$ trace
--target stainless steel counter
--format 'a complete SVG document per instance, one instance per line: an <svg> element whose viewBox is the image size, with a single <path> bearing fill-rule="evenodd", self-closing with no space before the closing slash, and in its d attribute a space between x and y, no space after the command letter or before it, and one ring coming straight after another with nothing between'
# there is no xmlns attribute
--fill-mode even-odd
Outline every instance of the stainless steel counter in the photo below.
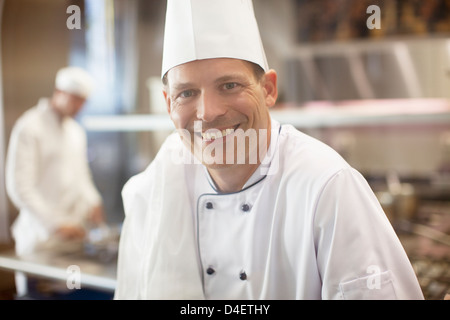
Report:
<svg viewBox="0 0 450 320"><path fill-rule="evenodd" d="M13 250L9 251L0 252L0 268L14 272L19 271L31 275L61 281L66 284L73 279L79 279L81 288L92 288L110 292L114 292L116 284L116 259L112 258L107 261L103 261L95 257L88 256L84 252L80 251L65 252L61 251L40 251L32 255L24 257L17 257Z"/></svg>

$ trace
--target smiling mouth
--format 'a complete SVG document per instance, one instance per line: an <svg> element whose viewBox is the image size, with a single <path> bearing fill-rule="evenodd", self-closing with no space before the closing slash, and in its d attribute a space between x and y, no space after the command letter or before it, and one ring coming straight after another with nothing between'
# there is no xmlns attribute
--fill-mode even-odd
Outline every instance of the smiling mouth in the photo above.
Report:
<svg viewBox="0 0 450 320"><path fill-rule="evenodd" d="M225 137L234 133L235 131L239 126L239 125L236 126L231 128L227 128L222 130L207 130L206 132L202 132L202 138L204 142L211 142L217 139L220 139Z"/></svg>

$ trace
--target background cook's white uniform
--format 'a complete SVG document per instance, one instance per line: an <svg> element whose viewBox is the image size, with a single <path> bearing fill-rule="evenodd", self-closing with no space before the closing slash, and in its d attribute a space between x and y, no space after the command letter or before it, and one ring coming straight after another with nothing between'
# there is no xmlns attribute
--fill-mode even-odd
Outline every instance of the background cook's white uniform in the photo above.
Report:
<svg viewBox="0 0 450 320"><path fill-rule="evenodd" d="M117 299L393 299L424 299L416 276L400 243L373 193L364 178L329 147L287 125L281 127L273 120L271 144L275 151L268 154L265 163L270 162L269 168L259 168L239 193L218 194L203 165L174 163L183 147L177 134L170 136L153 162L146 171L132 178L124 188L123 194L126 216L122 232L119 258Z"/></svg>
<svg viewBox="0 0 450 320"><path fill-rule="evenodd" d="M87 161L85 132L75 120L66 117L61 123L57 115L50 107L48 99L40 99L38 105L27 111L19 119L13 129L11 135L7 159L6 176L8 194L13 202L20 210L19 215L13 224L12 231L16 246L16 253L20 255L32 252L39 246L49 244L51 239L51 233L59 226L64 223L83 224L87 214L93 206L100 204L101 198L92 181Z"/></svg>

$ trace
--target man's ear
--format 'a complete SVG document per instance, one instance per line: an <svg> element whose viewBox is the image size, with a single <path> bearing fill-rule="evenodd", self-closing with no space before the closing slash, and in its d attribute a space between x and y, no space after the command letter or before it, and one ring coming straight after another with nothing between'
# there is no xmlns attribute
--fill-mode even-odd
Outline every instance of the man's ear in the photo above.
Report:
<svg viewBox="0 0 450 320"><path fill-rule="evenodd" d="M265 95L266 106L270 108L271 107L275 105L278 96L277 81L277 75L276 71L272 69L265 73L264 78L264 82L263 84L266 96Z"/></svg>
<svg viewBox="0 0 450 320"><path fill-rule="evenodd" d="M163 89L163 91L164 99L166 103L166 106L169 116L171 112L171 102L170 97L166 89Z"/></svg>

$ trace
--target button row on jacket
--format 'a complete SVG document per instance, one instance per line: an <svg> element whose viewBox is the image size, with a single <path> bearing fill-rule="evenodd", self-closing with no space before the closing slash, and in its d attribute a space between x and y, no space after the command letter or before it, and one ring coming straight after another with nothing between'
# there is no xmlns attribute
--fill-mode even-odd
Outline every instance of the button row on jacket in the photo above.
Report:
<svg viewBox="0 0 450 320"><path fill-rule="evenodd" d="M243 281L245 281L247 278L246 272L245 271L241 271L239 274L239 279ZM212 267L208 267L206 271L206 272L208 275L212 275L216 272L215 271Z"/></svg>
<svg viewBox="0 0 450 320"><path fill-rule="evenodd" d="M244 204L241 206L241 210L245 212L251 211L250 210L250 205L248 204ZM206 208L209 209L213 209L214 207L212 202L206 202Z"/></svg>

